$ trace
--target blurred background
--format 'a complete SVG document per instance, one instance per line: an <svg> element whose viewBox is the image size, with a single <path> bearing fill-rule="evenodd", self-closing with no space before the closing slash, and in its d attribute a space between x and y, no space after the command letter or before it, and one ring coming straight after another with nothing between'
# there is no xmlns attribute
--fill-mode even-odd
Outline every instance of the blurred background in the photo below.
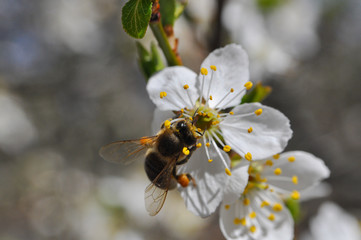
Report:
<svg viewBox="0 0 361 240"><path fill-rule="evenodd" d="M171 191L163 209L157 217L149 217L144 207L143 192L148 183L141 161L126 167L106 162L99 157L98 150L101 146L116 140L137 138L149 134L154 106L149 99L145 90L146 83L137 63L135 41L123 32L120 17L124 1L108 0L0 0L0 240L45 239L78 239L91 240L104 239L129 240L152 239L224 239L218 227L218 213L206 219L198 218L187 211L182 200L176 191ZM179 52L184 64L198 73L200 64L210 51L231 42L241 43L250 55L251 79L273 87L273 92L263 103L278 109L290 118L294 134L286 150L304 150L322 158L331 171L327 187L313 194L322 196L302 202L302 216L296 230L297 236L307 229L310 221L323 201L332 200L361 220L361 93L361 0L227 0L190 0L186 12L176 23L175 34L179 39ZM149 30L143 42L147 47L154 38Z"/></svg>

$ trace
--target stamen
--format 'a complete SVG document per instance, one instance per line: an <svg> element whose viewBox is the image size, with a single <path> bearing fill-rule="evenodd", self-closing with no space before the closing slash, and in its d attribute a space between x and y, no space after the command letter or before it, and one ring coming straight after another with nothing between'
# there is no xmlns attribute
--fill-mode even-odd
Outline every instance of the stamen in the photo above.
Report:
<svg viewBox="0 0 361 240"><path fill-rule="evenodd" d="M233 88L231 88L231 90L217 103L214 107L215 110L221 102L225 100L225 97L226 99L229 95L229 94L234 92Z"/></svg>
<svg viewBox="0 0 361 240"><path fill-rule="evenodd" d="M216 66L212 65L210 66L211 70L216 71L217 70Z"/></svg>
<svg viewBox="0 0 361 240"><path fill-rule="evenodd" d="M252 156L251 153L247 152L244 157L245 157L246 160L251 161L252 160Z"/></svg>
<svg viewBox="0 0 361 240"><path fill-rule="evenodd" d="M233 222L235 225L241 224L242 223L242 219L236 218L235 218Z"/></svg>
<svg viewBox="0 0 361 240"><path fill-rule="evenodd" d="M217 152L223 163L225 167L225 171L227 174L227 175L231 176L231 172L228 168L228 166L225 159L224 158L219 149L216 143L212 138L211 140L212 144Z"/></svg>
<svg viewBox="0 0 361 240"><path fill-rule="evenodd" d="M230 111L229 113L230 115L234 115L234 112Z"/></svg>
<svg viewBox="0 0 361 240"><path fill-rule="evenodd" d="M251 126L248 130L248 133L250 133L254 130L253 129Z"/></svg>
<svg viewBox="0 0 361 240"><path fill-rule="evenodd" d="M212 71L211 77L208 88L207 93L206 104L204 105L208 106L208 99L212 100L213 99L211 95L210 97L210 90L212 85L213 79L214 73L213 75L214 71Z"/></svg>
<svg viewBox="0 0 361 240"><path fill-rule="evenodd" d="M283 208L283 206L279 203L277 203L273 205L273 210L277 212L281 211Z"/></svg>
<svg viewBox="0 0 361 240"><path fill-rule="evenodd" d="M248 206L250 203L250 199L248 198L244 198L243 200L243 204L246 206Z"/></svg>
<svg viewBox="0 0 361 240"><path fill-rule="evenodd" d="M209 164L210 163L213 162L213 159L208 159Z"/></svg>
<svg viewBox="0 0 361 240"><path fill-rule="evenodd" d="M183 152L185 155L189 155L190 153L189 149L186 147L183 148Z"/></svg>
<svg viewBox="0 0 361 240"><path fill-rule="evenodd" d="M262 208L266 206L269 206L271 204L267 201L265 200L261 203L260 207Z"/></svg>
<svg viewBox="0 0 361 240"><path fill-rule="evenodd" d="M267 160L265 164L269 166L273 166L273 164L272 160Z"/></svg>
<svg viewBox="0 0 361 240"><path fill-rule="evenodd" d="M226 106L240 95L245 91L245 88L243 89L234 96L228 101L224 104L222 105L225 106ZM223 98L222 99L219 103L218 102L214 108L216 109L218 106L225 98L226 97L230 94L229 93ZM232 87L230 91L232 94L234 91L234 90ZM221 106L220 108L222 108Z"/></svg>
<svg viewBox="0 0 361 240"><path fill-rule="evenodd" d="M273 158L277 160L278 158L279 160L280 154L276 154L272 156L274 157Z"/></svg>
<svg viewBox="0 0 361 240"><path fill-rule="evenodd" d="M251 218L255 218L256 216L256 211L255 213L254 211L250 213L249 216Z"/></svg>
<svg viewBox="0 0 361 240"><path fill-rule="evenodd" d="M199 148L203 145L200 143L199 143L195 145L197 146L195 147Z"/></svg>
<svg viewBox="0 0 361 240"><path fill-rule="evenodd" d="M226 210L229 210L230 206L230 204L229 206L228 204L224 206Z"/></svg>
<svg viewBox="0 0 361 240"><path fill-rule="evenodd" d="M183 87L185 90L189 88L189 85L185 84Z"/></svg>
<svg viewBox="0 0 361 240"><path fill-rule="evenodd" d="M164 126L169 129L171 125L171 122L168 120L167 119L164 123Z"/></svg>
<svg viewBox="0 0 361 240"><path fill-rule="evenodd" d="M262 114L263 110L260 108L261 109L257 109L254 113L258 116Z"/></svg>
<svg viewBox="0 0 361 240"><path fill-rule="evenodd" d="M244 227L246 224L246 219L245 218L241 218L243 219L239 219L241 220L241 223Z"/></svg>
<svg viewBox="0 0 361 240"><path fill-rule="evenodd" d="M213 98L211 94L209 97L209 100L213 100Z"/></svg>
<svg viewBox="0 0 361 240"><path fill-rule="evenodd" d="M201 70L200 71L202 75L208 75L208 70L205 68L201 68Z"/></svg>
<svg viewBox="0 0 361 240"><path fill-rule="evenodd" d="M294 190L291 195L292 199L297 200L300 198L300 193L298 191Z"/></svg>
<svg viewBox="0 0 361 240"><path fill-rule="evenodd" d="M164 92L160 92L160 97L161 99L167 96L167 93L163 91Z"/></svg>
<svg viewBox="0 0 361 240"><path fill-rule="evenodd" d="M271 213L268 217L268 218L270 221L274 221L275 219L275 215Z"/></svg>
<svg viewBox="0 0 361 240"><path fill-rule="evenodd" d="M232 148L228 145L225 145L223 148L223 149L225 152L229 152L231 149Z"/></svg>
<svg viewBox="0 0 361 240"><path fill-rule="evenodd" d="M208 142L205 144L208 148L210 145L210 143Z"/></svg>
<svg viewBox="0 0 361 240"><path fill-rule="evenodd" d="M289 163L290 162L294 162L295 161L295 157L293 156L292 156L288 158Z"/></svg>
<svg viewBox="0 0 361 240"><path fill-rule="evenodd" d="M298 177L297 176L293 176L292 178L292 182L296 185L298 184Z"/></svg>
<svg viewBox="0 0 361 240"><path fill-rule="evenodd" d="M245 83L244 86L247 90L250 90L252 88L253 84L253 83L249 81Z"/></svg>
<svg viewBox="0 0 361 240"><path fill-rule="evenodd" d="M253 233L257 232L256 231L256 226L252 225L249 230Z"/></svg>
<svg viewBox="0 0 361 240"><path fill-rule="evenodd" d="M276 168L274 171L275 176L276 175L280 175L282 173L282 169L280 168Z"/></svg>

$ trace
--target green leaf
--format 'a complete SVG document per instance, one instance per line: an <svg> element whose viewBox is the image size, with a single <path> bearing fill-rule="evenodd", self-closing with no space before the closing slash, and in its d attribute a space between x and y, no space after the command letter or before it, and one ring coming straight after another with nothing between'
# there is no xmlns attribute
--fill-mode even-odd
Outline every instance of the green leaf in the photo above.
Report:
<svg viewBox="0 0 361 240"><path fill-rule="evenodd" d="M244 96L241 103L262 102L260 101L262 101L271 93L272 89L270 86L264 86L260 83L257 83L255 87L250 91L246 94Z"/></svg>
<svg viewBox="0 0 361 240"><path fill-rule="evenodd" d="M152 4L151 0L129 0L124 6L122 10L122 22L124 30L131 36L138 39L143 38L145 34L151 17L152 11Z"/></svg>
<svg viewBox="0 0 361 240"><path fill-rule="evenodd" d="M260 9L265 12L272 10L280 6L288 1L289 0L258 0L256 1L259 8Z"/></svg>
<svg viewBox="0 0 361 240"><path fill-rule="evenodd" d="M150 53L140 42L136 42L137 50L138 50L139 64L141 69L147 80L155 73L163 69L164 65L157 48L155 44L151 42L151 46Z"/></svg>
<svg viewBox="0 0 361 240"><path fill-rule="evenodd" d="M180 0L176 1L175 14L175 19L176 19L182 14L185 9L185 8L187 5L188 1L178 1Z"/></svg>
<svg viewBox="0 0 361 240"><path fill-rule="evenodd" d="M300 204L298 200L295 200L291 198L289 198L285 200L285 203L291 214L296 224L300 219L301 215L301 209Z"/></svg>
<svg viewBox="0 0 361 240"><path fill-rule="evenodd" d="M162 25L164 26L169 25L173 26L175 21L175 15L176 5L176 1L174 0L159 0L161 17Z"/></svg>

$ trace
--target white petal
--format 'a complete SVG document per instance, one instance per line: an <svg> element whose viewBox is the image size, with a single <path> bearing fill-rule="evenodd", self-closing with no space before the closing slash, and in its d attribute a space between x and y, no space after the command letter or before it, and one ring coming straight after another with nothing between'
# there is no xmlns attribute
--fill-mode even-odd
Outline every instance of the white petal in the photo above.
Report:
<svg viewBox="0 0 361 240"><path fill-rule="evenodd" d="M361 232L360 227L356 218L346 212L335 204L330 202L325 202L321 207L317 216L313 219L311 221L310 231L314 239L321 240L340 240L338 239L347 240L361 240Z"/></svg>
<svg viewBox="0 0 361 240"><path fill-rule="evenodd" d="M212 95L213 100L209 102L210 107L214 107L224 96L230 92L232 87L235 91L229 95L222 103L219 107L224 108L235 106L240 103L244 93L239 95L239 96L230 102L229 102L237 93L245 88L244 85L249 79L249 63L247 54L240 45L230 44L223 48L214 50L202 63L201 67L208 70L202 93L203 96L207 96L210 80L213 73L213 78L210 90L210 95ZM198 87L200 90L203 77L203 75L198 75ZM212 64L218 69L214 72L209 69ZM225 106L224 104L228 102Z"/></svg>
<svg viewBox="0 0 361 240"><path fill-rule="evenodd" d="M244 232L244 228L243 230L242 225L238 225L234 224L234 220L236 215L237 215L237 211L236 206L237 202L231 205L223 203L220 207L220 213L219 222L220 228L222 233L226 239L231 240L229 239L248 239L248 235L247 234L243 235L243 238L240 237ZM237 203L240 205L243 203ZM228 205L227 208L224 206Z"/></svg>
<svg viewBox="0 0 361 240"><path fill-rule="evenodd" d="M283 216L284 220L280 225L275 228L268 231L266 236L261 239L266 240L292 240L294 237L294 222L292 217L290 213L286 207L285 206L283 212L284 212Z"/></svg>
<svg viewBox="0 0 361 240"><path fill-rule="evenodd" d="M250 152L254 160L265 158L274 154L280 152L284 149L292 135L292 131L290 127L289 119L276 109L262 105L258 103L252 103L248 104L242 104L237 106L233 109L234 115L224 118L226 119L219 124L224 138L227 144L231 146L233 150L243 156L248 152ZM261 115L257 115L253 112L261 108L263 111ZM249 134L248 129L252 127L253 131Z"/></svg>
<svg viewBox="0 0 361 240"><path fill-rule="evenodd" d="M196 78L196 74L192 71L185 67L181 66L177 66L173 67L169 67L152 76L149 80L146 88L151 99L156 106L161 110L179 110L185 107L191 108L194 104L198 96L197 91L195 87ZM163 98L160 98L160 92L166 92L167 96ZM183 87L186 83L189 87L186 91Z"/></svg>
<svg viewBox="0 0 361 240"><path fill-rule="evenodd" d="M232 170L232 176L229 177L228 180L226 187L224 191L223 203L228 204L235 202L240 196L243 193L244 189L248 182L248 176L249 178L248 170L249 164L243 165L239 164L234 168Z"/></svg>
<svg viewBox="0 0 361 240"><path fill-rule="evenodd" d="M330 173L329 169L327 168L322 160L309 153L301 151L293 151L287 152L281 154L278 160L274 160L274 165L269 169L265 169L262 175L268 179L268 184L287 191L302 190L315 185L325 178L329 177ZM282 178L278 179L273 173L275 168L281 168L282 172L278 177L288 177L290 180L288 181L282 180ZM291 178L296 175L298 179L298 183L294 184L291 180ZM289 162L288 158L295 157L294 162ZM302 199L302 193L301 196Z"/></svg>
<svg viewBox="0 0 361 240"><path fill-rule="evenodd" d="M217 153L210 151L210 156L213 160L213 162L209 163L203 146L194 152L190 160L183 166L179 167L178 173L190 173L196 182L196 188L191 184L185 188L179 187L178 190L180 191L188 210L201 217L206 217L212 214L216 209L222 200L223 198L223 190L229 177L225 172L225 167ZM226 160L228 158L226 154L222 153Z"/></svg>
<svg viewBox="0 0 361 240"><path fill-rule="evenodd" d="M153 135L157 134L160 129L160 128L164 121L170 118L174 117L175 114L171 111L163 111L157 108L154 111L153 118L151 126L151 130Z"/></svg>
<svg viewBox="0 0 361 240"><path fill-rule="evenodd" d="M325 182L321 182L318 184L313 186L306 189L302 191L301 199L299 200L304 201L306 201L315 199L320 198L324 198L330 196L332 189L331 185Z"/></svg>

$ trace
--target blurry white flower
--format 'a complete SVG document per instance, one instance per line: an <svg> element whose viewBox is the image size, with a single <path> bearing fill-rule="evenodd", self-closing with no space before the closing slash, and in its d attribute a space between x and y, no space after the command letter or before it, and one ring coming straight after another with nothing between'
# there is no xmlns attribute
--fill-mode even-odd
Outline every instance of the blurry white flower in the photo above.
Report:
<svg viewBox="0 0 361 240"><path fill-rule="evenodd" d="M15 154L20 151L21 151L29 145L35 140L37 136L37 132L35 128L30 120L22 108L17 102L15 98L8 94L0 92L0 107L1 111L0 124L0 149L8 154Z"/></svg>
<svg viewBox="0 0 361 240"><path fill-rule="evenodd" d="M174 112L180 115L177 119L171 120L171 124L181 118L191 119L196 113L197 120L195 124L199 132L203 133L202 142L196 146L200 148L195 151L190 161L178 169L182 172L189 173L195 178L197 187L190 186L186 188L180 188L182 196L185 200L188 209L197 215L204 217L209 215L213 212L222 200L224 192L224 187L228 179L226 174L231 175L229 168L230 161L227 153L231 149L247 159L262 158L283 150L292 134L289 121L283 114L272 108L256 103L238 105L247 90L251 88L252 83L248 82L249 76L247 55L240 46L233 44L212 52L202 63L201 74L198 75L186 67L179 66L167 68L151 77L147 86L147 90L151 99L157 108L155 112L155 122L159 125L167 118L175 116ZM211 71L209 75L207 68ZM223 152L219 147L223 148Z"/></svg>
<svg viewBox="0 0 361 240"><path fill-rule="evenodd" d="M336 204L331 202L327 202L322 204L316 217L313 218L310 223L310 233L305 235L301 236L300 240L356 240L361 240L361 231L359 223L357 219L351 215L346 212Z"/></svg>
<svg viewBox="0 0 361 240"><path fill-rule="evenodd" d="M265 159L252 162L249 168L249 182L240 198L233 202L226 199L223 202L220 211L220 223L221 231L227 239L282 239L289 240L293 238L293 220L291 215L283 203L283 198L290 197L298 201L301 195L300 191L317 184L323 179L329 177L329 171L321 159L317 158L311 154L300 151L288 152ZM231 176L230 182L234 181Z"/></svg>
<svg viewBox="0 0 361 240"><path fill-rule="evenodd" d="M266 10L261 10L260 1L230 0L227 3L222 14L222 21L226 29L230 31L232 40L243 45L250 56L251 62L251 74L254 79L258 79L268 73L278 74L282 74L300 60L313 54L318 47L319 42L316 31L320 15L320 2L312 0L275 1L278 5Z"/></svg>

